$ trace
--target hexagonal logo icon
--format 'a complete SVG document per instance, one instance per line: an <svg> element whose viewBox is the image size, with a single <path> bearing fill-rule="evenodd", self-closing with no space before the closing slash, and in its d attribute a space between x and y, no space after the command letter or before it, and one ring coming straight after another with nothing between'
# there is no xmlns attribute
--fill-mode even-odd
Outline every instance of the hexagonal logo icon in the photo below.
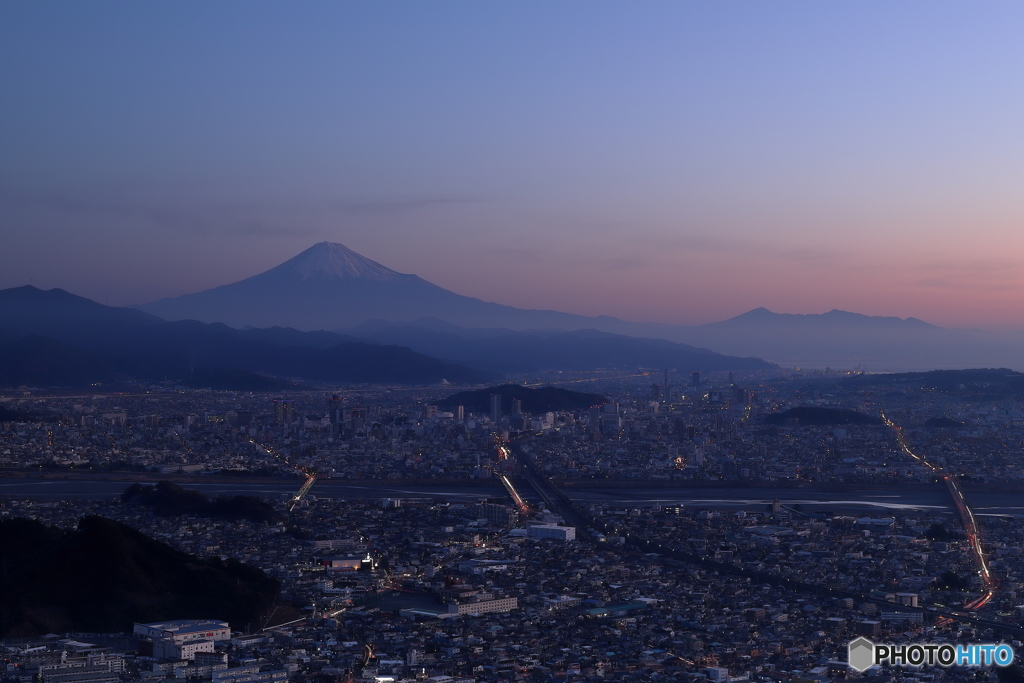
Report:
<svg viewBox="0 0 1024 683"><path fill-rule="evenodd" d="M848 660L849 666L859 672L863 672L869 668L874 664L874 643L864 637L860 637L848 643Z"/></svg>

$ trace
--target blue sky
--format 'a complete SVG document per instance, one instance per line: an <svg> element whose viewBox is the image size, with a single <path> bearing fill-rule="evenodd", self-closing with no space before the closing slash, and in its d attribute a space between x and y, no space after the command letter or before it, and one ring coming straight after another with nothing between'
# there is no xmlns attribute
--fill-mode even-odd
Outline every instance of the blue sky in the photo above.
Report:
<svg viewBox="0 0 1024 683"><path fill-rule="evenodd" d="M112 304L137 303L223 284L265 270L320 240L338 241L401 272L412 272L461 293L519 306L688 324L718 320L761 305L781 312L820 312L834 308L923 319L951 326L1024 327L1024 95L1018 70L1024 61L1024 7L1018 3L605 3L585 2L394 3L4 2L0 9L0 232L0 286L59 287Z"/></svg>

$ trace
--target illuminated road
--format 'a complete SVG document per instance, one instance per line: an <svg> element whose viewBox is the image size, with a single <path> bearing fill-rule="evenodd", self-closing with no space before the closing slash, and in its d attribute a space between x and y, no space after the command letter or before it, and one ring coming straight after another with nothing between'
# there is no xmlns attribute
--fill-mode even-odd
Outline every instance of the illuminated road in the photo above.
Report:
<svg viewBox="0 0 1024 683"><path fill-rule="evenodd" d="M317 471L307 471L303 470L303 471L307 478L299 490L291 499L291 505L289 509L291 511L294 509L310 490L317 479L318 475Z"/></svg>
<svg viewBox="0 0 1024 683"><path fill-rule="evenodd" d="M976 559L984 586L984 590L981 596L964 605L967 610L976 610L982 607L992 599L996 585L991 573L982 547L979 529L973 512L968 505L956 475L947 472L941 467L928 462L925 458L914 453L909 447L902 429L883 413L880 414L883 422L895 432L901 450L907 455L930 469L933 473L942 478L958 511L970 545Z"/></svg>
<svg viewBox="0 0 1024 683"><path fill-rule="evenodd" d="M501 473L498 477L515 503L521 513L526 514L529 510L529 506L519 494L510 478ZM499 454L499 461L510 460L511 454L507 446L500 438L495 438L495 444Z"/></svg>
<svg viewBox="0 0 1024 683"><path fill-rule="evenodd" d="M528 512L528 506L517 491L509 478L505 475L500 475L500 479L521 512L525 513Z"/></svg>
<svg viewBox="0 0 1024 683"><path fill-rule="evenodd" d="M288 511L292 511L309 492L319 476L316 470L309 469L302 467L296 467L307 479L300 488L298 492L291 497L291 504ZM248 439L251 444L263 450L266 454L279 459L290 467L294 467L287 457L282 456L270 447L258 442L253 439Z"/></svg>
<svg viewBox="0 0 1024 683"><path fill-rule="evenodd" d="M544 473L539 470L533 460L524 450L520 442L529 439L527 435L518 438L506 446L505 452L517 461L526 480L546 504L551 511L562 516L566 523L577 528L577 539L592 539L591 528L591 521L588 515L564 494Z"/></svg>
<svg viewBox="0 0 1024 683"><path fill-rule="evenodd" d="M838 588L806 583L790 576L747 568L697 555L677 547L667 546L656 540L649 540L637 533L624 535L624 544L646 553L652 553L723 574L749 578L757 583L765 583L791 590L839 599L850 598L858 602L869 602L885 605L889 603L870 595L860 594ZM550 508L562 516L568 524L577 527L577 538L601 544L606 541L606 535L617 535L619 530L592 515L569 499L536 465L531 456L524 451L520 438L509 444L509 451L519 462L529 482L548 503ZM918 607L902 606L901 610L931 614L942 622L957 621L1012 634L1016 637L1024 637L1024 629L1020 625L974 616L958 611L946 611L931 607ZM973 610L991 600L991 590L987 590L985 595L968 605Z"/></svg>

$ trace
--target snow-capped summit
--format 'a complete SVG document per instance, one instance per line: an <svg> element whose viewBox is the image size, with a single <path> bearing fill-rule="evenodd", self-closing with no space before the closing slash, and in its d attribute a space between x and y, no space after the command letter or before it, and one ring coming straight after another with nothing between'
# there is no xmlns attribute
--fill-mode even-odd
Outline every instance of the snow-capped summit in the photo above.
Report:
<svg viewBox="0 0 1024 683"><path fill-rule="evenodd" d="M381 281L394 281L403 275L361 255L341 244L324 241L314 245L291 259L263 274L272 277L296 277L300 280L307 281L312 280L325 281L356 278Z"/></svg>

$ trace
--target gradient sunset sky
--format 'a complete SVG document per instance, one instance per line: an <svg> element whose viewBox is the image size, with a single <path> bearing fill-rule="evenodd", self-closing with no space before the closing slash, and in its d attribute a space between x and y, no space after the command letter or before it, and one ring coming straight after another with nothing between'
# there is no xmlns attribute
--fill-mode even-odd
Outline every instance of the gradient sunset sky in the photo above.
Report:
<svg viewBox="0 0 1024 683"><path fill-rule="evenodd" d="M1024 328L1024 7L1018 2L326 2L32 2L0 2L0 286L58 287L110 304L136 304L216 286L264 271L319 241L339 242L378 262L467 295L517 306L679 324L714 322L759 306L790 313L817 313L836 308L875 315L911 316L952 327Z"/></svg>

